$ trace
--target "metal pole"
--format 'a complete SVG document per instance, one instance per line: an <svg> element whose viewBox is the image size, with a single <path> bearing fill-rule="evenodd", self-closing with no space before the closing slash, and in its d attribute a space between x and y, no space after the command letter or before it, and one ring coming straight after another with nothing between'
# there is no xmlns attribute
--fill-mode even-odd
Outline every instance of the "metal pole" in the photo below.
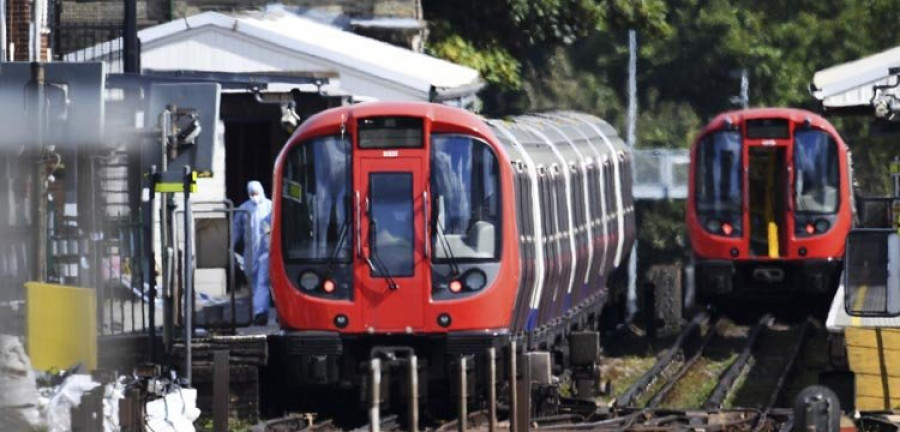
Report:
<svg viewBox="0 0 900 432"><path fill-rule="evenodd" d="M235 214L233 204L230 200L226 200L228 211L226 216L228 237L228 253L227 257L228 265L227 269L228 275L227 285L231 295L231 333L236 334L236 298L235 268L233 232L234 220Z"/></svg>
<svg viewBox="0 0 900 432"><path fill-rule="evenodd" d="M169 207L169 198L168 194L160 193L160 252L162 272L163 320L163 335L164 349L167 353L171 353L171 349L174 344L174 304L172 300L173 284L172 247L173 241L169 226L171 214ZM160 162L161 166L160 175L164 175L168 169L168 143L171 125L170 112L168 108L161 113L159 118L160 138Z"/></svg>
<svg viewBox="0 0 900 432"><path fill-rule="evenodd" d="M34 171L35 193L35 225L36 232L35 240L36 244L35 251L36 255L35 264L35 278L41 282L46 281L47 275L47 187L45 143L44 137L45 117L45 66L39 62L32 62L32 78L34 86L34 101L33 106L36 125L35 132L37 157Z"/></svg>
<svg viewBox="0 0 900 432"><path fill-rule="evenodd" d="M463 432L467 431L467 391L466 368L466 357L462 356L459 360L459 375L458 379L459 387L459 394L457 410L458 418L457 423L458 431Z"/></svg>
<svg viewBox="0 0 900 432"><path fill-rule="evenodd" d="M517 395L516 382L517 374L516 341L510 341L509 352L509 394L510 403L509 422L511 432L518 432L518 428L516 422L518 410Z"/></svg>
<svg viewBox="0 0 900 432"><path fill-rule="evenodd" d="M627 145L633 149L636 142L636 138L635 134L636 128L637 104L636 65L637 51L636 30L629 30L628 34L629 38L629 51L628 74L628 100L627 117L628 121L627 128Z"/></svg>
<svg viewBox="0 0 900 432"><path fill-rule="evenodd" d="M418 405L418 395L417 356L414 354L410 354L408 365L409 367L409 376L408 378L410 399L409 400L409 421L408 430L412 432L418 431L419 414Z"/></svg>
<svg viewBox="0 0 900 432"><path fill-rule="evenodd" d="M633 150L636 144L637 98L636 70L637 50L637 45L636 30L628 30L629 43L628 82L627 133L627 144L629 148ZM637 311L637 291L636 284L637 276L636 272L637 248L637 242L635 242L629 255L628 272L627 302L626 306L629 317L633 316Z"/></svg>
<svg viewBox="0 0 900 432"><path fill-rule="evenodd" d="M136 4L136 0L125 0L124 7L123 42L124 42L123 71L127 73L140 73L140 54L138 51L137 24L136 12L137 8Z"/></svg>
<svg viewBox="0 0 900 432"><path fill-rule="evenodd" d="M143 279L147 282L149 306L148 312L149 334L149 360L155 363L155 311L156 289L155 256L154 247L153 224L153 214L155 191L156 184L158 180L158 174L156 165L151 165L149 175L148 210L145 214L147 215L147 222L145 226L147 268L147 272Z"/></svg>
<svg viewBox="0 0 900 432"><path fill-rule="evenodd" d="M497 402L496 387L496 348L492 347L488 351L488 368L489 372L488 383L488 405L489 427L489 432L495 432L497 429L496 406Z"/></svg>
<svg viewBox="0 0 900 432"><path fill-rule="evenodd" d="M749 80L748 73L747 69L741 69L741 96L742 108L747 109L749 105Z"/></svg>
<svg viewBox="0 0 900 432"><path fill-rule="evenodd" d="M380 409L380 394L381 370L380 359L375 358L371 360L370 367L370 397L369 420L369 430L372 432L380 432L380 427L379 411Z"/></svg>
<svg viewBox="0 0 900 432"><path fill-rule="evenodd" d="M192 245L191 206L190 197L192 182L192 172L190 166L185 166L184 169L184 233L184 261L183 266L184 272L183 276L184 294L183 312L186 364L185 376L190 384L192 376L191 366L192 360L191 355L193 302L193 274L192 270L193 254Z"/></svg>
<svg viewBox="0 0 900 432"><path fill-rule="evenodd" d="M7 55L6 18L6 0L0 0L0 62L4 62L7 61Z"/></svg>

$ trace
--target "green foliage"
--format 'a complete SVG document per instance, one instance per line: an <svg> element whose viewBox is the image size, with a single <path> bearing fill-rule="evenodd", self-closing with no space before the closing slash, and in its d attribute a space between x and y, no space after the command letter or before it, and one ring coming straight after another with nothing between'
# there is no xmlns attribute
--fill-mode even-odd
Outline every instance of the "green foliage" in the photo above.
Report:
<svg viewBox="0 0 900 432"><path fill-rule="evenodd" d="M686 148L706 122L720 112L738 108L731 99L740 94L740 69L749 72L751 106L790 106L818 110L808 91L814 72L900 45L900 0L806 0L770 2L751 0L540 0L455 1L423 0L426 18L432 24L431 53L477 67L490 85L481 94L485 113L496 117L529 110L574 109L600 115L624 131L627 75L627 30L637 29L639 46L638 73L639 116L636 130L639 148ZM895 139L870 135L871 116L852 118L830 118L853 150L857 183L866 195L885 194L888 189L887 161L900 153ZM683 214L679 203L663 203L640 209L639 235L643 245L650 245L662 255L678 250Z"/></svg>
<svg viewBox="0 0 900 432"><path fill-rule="evenodd" d="M653 264L666 264L681 261L686 255L687 239L684 227L684 219L685 203L681 201L637 201L636 206L636 212L638 230L637 234L639 245L639 254L638 261L642 267L646 268Z"/></svg>
<svg viewBox="0 0 900 432"><path fill-rule="evenodd" d="M439 41L429 45L427 51L431 55L446 59L452 62L470 67L479 71L486 83L493 85L502 90L516 90L521 87L520 64L509 52L499 47L492 47L480 49L475 46L469 41L456 34L452 34Z"/></svg>

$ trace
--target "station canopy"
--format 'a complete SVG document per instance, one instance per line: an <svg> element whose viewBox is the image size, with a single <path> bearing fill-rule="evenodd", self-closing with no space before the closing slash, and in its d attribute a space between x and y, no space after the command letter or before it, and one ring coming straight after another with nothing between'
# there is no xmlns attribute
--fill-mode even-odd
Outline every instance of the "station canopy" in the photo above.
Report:
<svg viewBox="0 0 900 432"><path fill-rule="evenodd" d="M898 79L889 71L893 68L900 67L900 46L885 51L849 62L833 66L815 73L810 88L811 93L822 105L825 111L871 111L877 93L883 93L883 91L876 92L876 86L896 86Z"/></svg>
<svg viewBox="0 0 900 432"><path fill-rule="evenodd" d="M335 72L339 74L340 88L360 100L371 99L405 101L439 101L456 105L467 105L484 85L477 70L346 31L280 10L263 12L251 12L229 15L216 12L206 12L141 30L138 34L142 46L141 65L143 69L164 70L189 70L235 72L261 72L284 71ZM121 57L121 38L66 55L68 61L106 60L116 65Z"/></svg>

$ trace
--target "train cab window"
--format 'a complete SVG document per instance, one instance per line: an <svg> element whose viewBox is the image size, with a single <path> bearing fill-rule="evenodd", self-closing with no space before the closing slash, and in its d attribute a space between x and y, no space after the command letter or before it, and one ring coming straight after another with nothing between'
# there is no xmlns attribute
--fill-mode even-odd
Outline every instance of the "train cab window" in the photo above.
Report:
<svg viewBox="0 0 900 432"><path fill-rule="evenodd" d="M370 215L372 226L370 243L375 260L383 263L384 268L372 268L372 276L384 276L405 277L413 275L414 265L414 253L413 204L412 199L413 181L412 174L407 172L369 173L369 195L371 199Z"/></svg>
<svg viewBox="0 0 900 432"><path fill-rule="evenodd" d="M695 177L696 181L696 204L698 212L712 214L740 214L743 200L742 193L742 180L741 137L739 131L719 131L704 137L700 142L696 151L697 160Z"/></svg>
<svg viewBox="0 0 900 432"><path fill-rule="evenodd" d="M440 260L449 258L462 259L497 259L500 250L499 243L501 228L499 168L498 159L490 147L483 141L465 135L433 134L431 140L431 166L432 218L431 241L435 259Z"/></svg>
<svg viewBox="0 0 900 432"><path fill-rule="evenodd" d="M840 178L837 143L833 137L824 131L812 129L801 129L796 131L794 135L795 203L796 211L801 212L827 214L837 212L839 203Z"/></svg>
<svg viewBox="0 0 900 432"><path fill-rule="evenodd" d="M301 143L289 151L283 171L282 239L285 261L307 260L318 261L334 258L341 262L349 262L351 256L350 227L350 146L349 141L336 136L326 136Z"/></svg>

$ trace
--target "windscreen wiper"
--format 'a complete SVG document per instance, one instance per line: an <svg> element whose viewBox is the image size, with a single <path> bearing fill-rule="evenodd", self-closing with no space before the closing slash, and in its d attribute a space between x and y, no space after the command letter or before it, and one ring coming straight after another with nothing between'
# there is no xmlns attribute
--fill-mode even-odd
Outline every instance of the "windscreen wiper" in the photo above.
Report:
<svg viewBox="0 0 900 432"><path fill-rule="evenodd" d="M451 268L451 278L454 278L460 275L459 265L445 234L443 226L439 219L442 212L442 208L439 208L437 213L434 219L433 224L437 229L434 230L437 236L446 257Z"/></svg>
<svg viewBox="0 0 900 432"><path fill-rule="evenodd" d="M371 239L370 243L372 248L372 256L374 260L368 257L366 259L368 264L372 270L381 274L386 280L390 289L393 290L398 290L398 285L390 274L386 266L380 259L378 255L377 238L377 223L374 219L370 219L370 231Z"/></svg>
<svg viewBox="0 0 900 432"><path fill-rule="evenodd" d="M338 241L335 247L329 257L327 263L327 268L326 272L330 276L337 262L337 258L344 243L349 226L349 219L345 219L341 226L341 230L339 236Z"/></svg>

